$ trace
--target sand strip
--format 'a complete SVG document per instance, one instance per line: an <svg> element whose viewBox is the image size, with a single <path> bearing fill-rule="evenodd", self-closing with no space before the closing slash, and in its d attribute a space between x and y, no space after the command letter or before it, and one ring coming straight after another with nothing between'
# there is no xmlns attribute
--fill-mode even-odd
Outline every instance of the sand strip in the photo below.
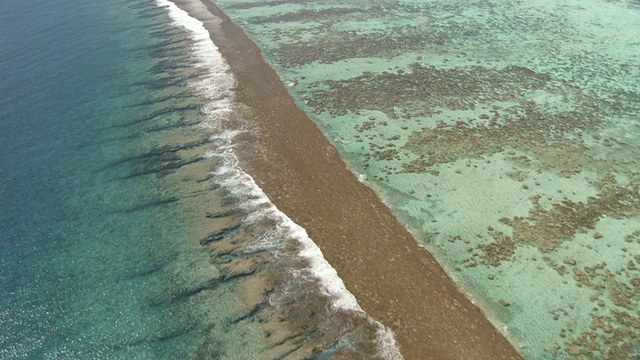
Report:
<svg viewBox="0 0 640 360"><path fill-rule="evenodd" d="M279 209L306 229L366 312L395 331L403 355L408 359L520 359L519 355L478 309L458 289L428 252L418 247L411 235L395 218L372 190L360 183L312 121L297 107L276 74L264 61L257 46L215 6L205 0L205 5L214 15L223 19L222 23L205 21L213 39L230 65L237 79L237 99L250 108L251 123L259 124L259 131L244 135L243 147L238 150L242 168L251 175Z"/></svg>

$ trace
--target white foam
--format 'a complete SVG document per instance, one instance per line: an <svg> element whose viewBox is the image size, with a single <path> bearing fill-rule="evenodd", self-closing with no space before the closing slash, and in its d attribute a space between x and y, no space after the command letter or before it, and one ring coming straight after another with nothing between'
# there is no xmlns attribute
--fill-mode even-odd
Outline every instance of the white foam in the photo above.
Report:
<svg viewBox="0 0 640 360"><path fill-rule="evenodd" d="M378 355L387 359L402 359L393 332L388 328L370 317L362 310L354 296L347 289L335 270L325 259L321 251L308 235L306 231L283 213L272 203L250 175L246 174L238 165L238 161L233 149L233 140L239 131L229 131L222 126L235 109L234 90L236 82L226 62L211 39L203 23L197 20L168 0L156 0L159 6L167 8L174 24L189 30L194 41L194 55L197 60L197 66L207 69L207 76L194 84L200 93L210 101L202 110L206 115L206 120L201 124L205 128L218 131L212 139L216 148L207 151L202 157L221 159L221 165L214 171L219 183L226 191L242 200L241 207L250 214L244 221L250 223L268 219L276 224L273 230L263 235L253 244L248 247L246 251L255 251L277 249L291 241L297 241L301 248L298 255L310 264L307 268L297 273L298 277L313 277L319 282L322 293L329 298L331 308L359 314L376 327L380 351Z"/></svg>
<svg viewBox="0 0 640 360"><path fill-rule="evenodd" d="M239 167L235 166L236 174L222 181L221 185L229 191L258 197L244 202L240 205L246 210L253 209L245 221L249 223L267 218L276 221L276 228L263 235L255 242L247 247L245 251L250 252L277 249L282 247L291 240L296 241L301 245L301 249L297 254L302 258L306 259L309 265L302 271L297 272L296 276L303 278L310 276L316 279L320 285L320 291L330 299L330 305L334 310L338 310L361 314L366 317L368 321L376 326L379 350L378 356L387 359L402 359L400 352L393 333L389 328L371 318L362 310L353 294L349 292L335 270L326 260L321 251L308 235L305 229L298 225L271 203L268 198L255 182L252 177L242 171ZM228 153L222 156L231 155Z"/></svg>
<svg viewBox="0 0 640 360"><path fill-rule="evenodd" d="M219 122L226 120L233 113L235 79L231 73L228 65L217 47L210 38L210 34L202 22L192 17L186 12L173 3L167 0L156 0L159 6L167 8L174 25L182 27L190 32L190 36L193 41L193 53L196 59L195 67L207 69L207 74L193 84L204 97L211 101L203 108L207 116L207 121L202 122L202 126L211 129L215 128Z"/></svg>

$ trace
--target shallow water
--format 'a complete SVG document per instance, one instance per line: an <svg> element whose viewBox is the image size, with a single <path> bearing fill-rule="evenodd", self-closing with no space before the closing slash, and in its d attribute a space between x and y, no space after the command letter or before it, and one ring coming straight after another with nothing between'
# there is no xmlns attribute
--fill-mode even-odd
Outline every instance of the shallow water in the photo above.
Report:
<svg viewBox="0 0 640 360"><path fill-rule="evenodd" d="M449 273L527 358L632 358L638 352L640 283L640 248L638 138L637 116L640 102L639 64L640 12L636 2L579 1L547 2L463 1L380 1L262 2L224 0L217 3L255 40L303 109L310 114L364 182L375 189L414 234L418 242L435 255Z"/></svg>

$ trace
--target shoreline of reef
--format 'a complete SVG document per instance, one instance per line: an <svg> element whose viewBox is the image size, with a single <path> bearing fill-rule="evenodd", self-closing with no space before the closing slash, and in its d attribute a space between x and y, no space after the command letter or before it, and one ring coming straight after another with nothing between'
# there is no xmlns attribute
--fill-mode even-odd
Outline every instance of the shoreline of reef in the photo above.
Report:
<svg viewBox="0 0 640 360"><path fill-rule="evenodd" d="M418 246L413 237L372 190L357 179L311 119L298 107L273 69L267 65L256 45L215 5L206 0L202 2L217 20L202 21L229 65L237 81L237 101L249 109L245 114L259 130L241 134L237 152L241 168L245 170L278 208L308 232L360 305L368 314L393 330L403 355L408 359L430 358L435 359L467 358L482 359L519 359L520 355L507 340L453 282L430 254Z"/></svg>

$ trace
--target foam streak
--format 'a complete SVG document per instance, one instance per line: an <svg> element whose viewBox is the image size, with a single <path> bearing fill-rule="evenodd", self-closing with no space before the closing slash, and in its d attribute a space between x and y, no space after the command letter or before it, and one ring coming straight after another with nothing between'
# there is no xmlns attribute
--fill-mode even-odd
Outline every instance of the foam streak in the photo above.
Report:
<svg viewBox="0 0 640 360"><path fill-rule="evenodd" d="M278 250L291 241L298 242L301 250L296 254L309 264L307 268L297 273L297 277L317 279L321 293L329 298L332 310L349 312L363 317L377 329L379 356L386 359L402 359L392 331L366 314L361 308L353 294L349 292L335 270L325 259L321 251L308 235L305 229L299 226L273 204L251 176L245 173L238 165L238 160L233 149L233 140L239 131L225 129L223 125L234 111L236 105L234 98L235 79L228 66L203 24L173 3L166 0L156 0L159 6L167 8L174 25L182 27L190 31L194 44L193 51L198 67L206 69L208 75L194 84L198 91L210 102L202 109L206 116L201 127L217 132L212 138L216 145L215 149L209 150L203 155L207 158L218 158L222 164L214 173L223 179L218 182L229 193L244 200L240 206L249 213L244 222L251 223L270 218L276 225L274 229L266 234L244 251Z"/></svg>

